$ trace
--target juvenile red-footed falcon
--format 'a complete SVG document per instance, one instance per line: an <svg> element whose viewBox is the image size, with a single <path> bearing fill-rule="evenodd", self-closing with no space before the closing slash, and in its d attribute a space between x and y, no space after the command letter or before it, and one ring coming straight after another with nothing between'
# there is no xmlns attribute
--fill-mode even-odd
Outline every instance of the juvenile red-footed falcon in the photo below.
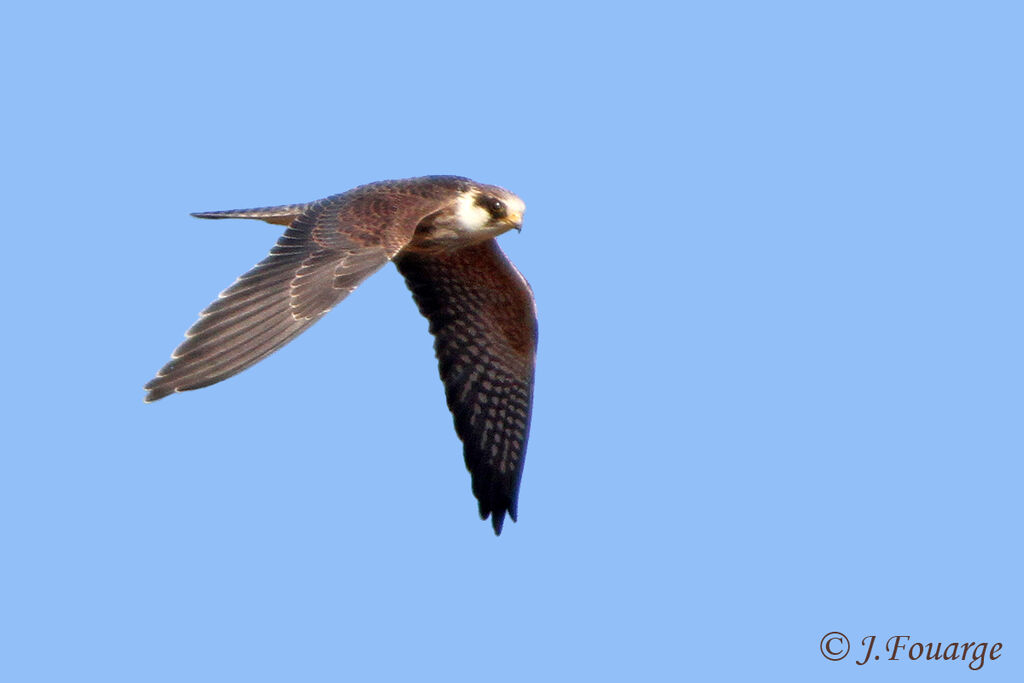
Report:
<svg viewBox="0 0 1024 683"><path fill-rule="evenodd" d="M537 337L536 309L528 283L500 250L494 238L511 229L520 230L525 203L507 190L452 175L375 182L312 203L192 214L202 219L247 218L288 226L268 257L242 276L203 311L169 361L146 386L148 403L173 393L209 386L238 373L282 347L320 318L390 259L402 274L434 337L440 373L479 507L481 520L490 516L495 533L500 535L506 511L514 522L530 423Z"/></svg>

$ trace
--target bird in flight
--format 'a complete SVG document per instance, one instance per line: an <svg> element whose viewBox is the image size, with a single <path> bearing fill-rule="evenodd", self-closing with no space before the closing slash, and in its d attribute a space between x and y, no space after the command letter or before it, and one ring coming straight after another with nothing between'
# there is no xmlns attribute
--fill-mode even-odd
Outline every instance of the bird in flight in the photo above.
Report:
<svg viewBox="0 0 1024 683"><path fill-rule="evenodd" d="M428 320L446 396L483 520L490 516L494 532L500 535L506 512L514 522L530 423L537 338L536 308L529 285L500 249L494 238L511 229L520 230L525 204L508 190L455 176L430 176L375 182L312 203L192 214L206 219L247 218L288 226L269 255L218 296L202 313L167 363L146 386L148 403L173 393L206 387L237 374L285 345L345 298L365 279L392 260L404 278L420 311Z"/></svg>

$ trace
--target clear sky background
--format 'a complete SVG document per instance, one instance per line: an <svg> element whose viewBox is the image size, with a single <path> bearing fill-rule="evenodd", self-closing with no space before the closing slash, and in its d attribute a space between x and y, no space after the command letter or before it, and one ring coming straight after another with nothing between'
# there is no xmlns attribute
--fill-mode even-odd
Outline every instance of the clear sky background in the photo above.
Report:
<svg viewBox="0 0 1024 683"><path fill-rule="evenodd" d="M620 6L507 3L179 3L171 5L65 4L5 10L3 163L6 223L3 448L0 488L0 681L106 682L720 680L1024 680L1021 460L1024 369L1022 14L1017 3L628 3ZM511 188L528 203L524 230L499 240L537 293L540 339L534 417L517 522L496 538L477 513L423 320L397 272L388 266L295 343L228 382L145 406L142 385L163 365L200 309L271 248L281 228L256 222L197 222L188 212L309 201L373 180L448 172ZM963 662L875 661L856 666L866 636L910 635L910 642L1003 642L1003 650L976 675ZM827 662L818 645L828 631L842 631L855 645L845 661Z"/></svg>

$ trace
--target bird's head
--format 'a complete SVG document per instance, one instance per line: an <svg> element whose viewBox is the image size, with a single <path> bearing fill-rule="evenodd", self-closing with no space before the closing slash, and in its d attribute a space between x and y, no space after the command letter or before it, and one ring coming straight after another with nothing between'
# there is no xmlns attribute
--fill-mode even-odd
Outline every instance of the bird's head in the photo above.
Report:
<svg viewBox="0 0 1024 683"><path fill-rule="evenodd" d="M490 238L501 234L511 229L521 230L523 214L525 210L525 204L520 198L508 191L496 186L478 186L460 194L455 203L455 215L454 228L463 236L471 238Z"/></svg>
<svg viewBox="0 0 1024 683"><path fill-rule="evenodd" d="M442 209L424 218L418 225L413 240L406 248L411 251L431 252L456 250L488 240L512 229L521 230L525 204L519 197L500 187L474 183L461 178L462 186L452 200Z"/></svg>

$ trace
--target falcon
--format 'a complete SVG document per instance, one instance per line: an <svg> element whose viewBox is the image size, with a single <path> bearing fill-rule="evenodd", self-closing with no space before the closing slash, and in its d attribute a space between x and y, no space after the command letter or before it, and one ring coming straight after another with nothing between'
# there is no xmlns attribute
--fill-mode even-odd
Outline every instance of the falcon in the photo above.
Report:
<svg viewBox="0 0 1024 683"><path fill-rule="evenodd" d="M537 337L536 310L530 286L497 245L495 237L511 229L521 230L524 201L505 189L450 175L374 182L312 203L191 214L204 219L246 218L288 226L267 257L243 275L203 311L169 361L146 386L148 403L173 393L206 387L235 375L279 349L318 320L390 260L403 276L422 315L428 319L444 389L482 519L490 518L495 534L500 535L506 513L514 522L531 417Z"/></svg>

